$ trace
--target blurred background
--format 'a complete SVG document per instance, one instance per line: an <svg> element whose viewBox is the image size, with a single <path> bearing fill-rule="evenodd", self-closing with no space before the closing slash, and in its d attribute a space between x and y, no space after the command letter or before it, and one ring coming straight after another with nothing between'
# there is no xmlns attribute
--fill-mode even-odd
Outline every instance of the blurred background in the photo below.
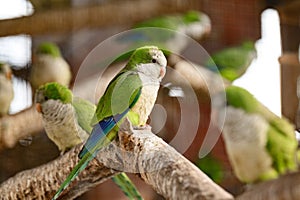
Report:
<svg viewBox="0 0 300 200"><path fill-rule="evenodd" d="M15 73L13 80L14 91L15 95L10 107L9 114L16 114L32 105L32 91L29 83L27 82L34 52L41 42L48 41L56 43L61 50L62 55L70 65L73 77L71 86L82 63L89 53L100 43L111 36L132 28L136 23L163 15L184 13L190 10L196 10L205 13L210 19L211 27L204 37L199 38L198 43L210 54L231 46L238 45L247 40L254 41L257 53L257 58L253 60L246 73L232 83L244 87L272 111L278 115L287 117L292 123L296 123L296 111L298 107L297 86L297 79L300 73L300 66L298 56L300 37L299 17L300 13L300 3L296 0L247 0L242 2L231 0L176 0L172 0L166 3L156 0L133 0L129 1L111 0L90 0L86 1L72 0L11 0L0 2L0 61L9 63ZM32 168L52 160L59 155L57 148L47 137L43 130L39 133L23 139L12 148L8 148L0 150L0 181L3 181L20 171ZM228 191L234 194L242 193L244 185L235 178L225 152L222 138L219 139L205 161L216 167L214 175L215 181ZM189 148L183 153L187 158L196 164L199 160L198 153L210 121L210 97L206 94L198 94L198 99L201 118L198 125L197 134ZM165 90L161 88L158 102L165 107L167 118L164 129L168 134L160 134L168 142L175 136L170 133L176 132L177 125L180 120L180 111L178 107L178 99L170 96ZM90 191L77 199L126 199L120 190L109 180ZM163 199L137 177L131 176L137 185L145 199ZM182 53L193 55L193 47L187 46Z"/></svg>

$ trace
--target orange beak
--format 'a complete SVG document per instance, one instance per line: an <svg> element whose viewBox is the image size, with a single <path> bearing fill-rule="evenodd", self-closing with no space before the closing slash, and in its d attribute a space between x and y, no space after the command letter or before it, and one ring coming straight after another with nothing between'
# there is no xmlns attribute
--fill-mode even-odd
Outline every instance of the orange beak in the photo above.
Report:
<svg viewBox="0 0 300 200"><path fill-rule="evenodd" d="M7 72L6 74L6 78L9 80L13 79L12 78L12 73L11 72Z"/></svg>
<svg viewBox="0 0 300 200"><path fill-rule="evenodd" d="M160 71L160 73L159 77L163 78L165 76L166 72L166 68L161 68Z"/></svg>
<svg viewBox="0 0 300 200"><path fill-rule="evenodd" d="M42 108L40 103L36 103L36 108L37 112L42 113Z"/></svg>

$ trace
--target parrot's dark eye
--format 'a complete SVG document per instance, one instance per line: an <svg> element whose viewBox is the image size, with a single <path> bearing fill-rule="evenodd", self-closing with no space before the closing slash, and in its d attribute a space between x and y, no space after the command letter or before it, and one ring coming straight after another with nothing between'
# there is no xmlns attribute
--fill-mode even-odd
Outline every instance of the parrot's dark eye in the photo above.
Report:
<svg viewBox="0 0 300 200"><path fill-rule="evenodd" d="M152 63L156 63L158 61L156 59L152 59Z"/></svg>
<svg viewBox="0 0 300 200"><path fill-rule="evenodd" d="M47 101L49 98L46 96L43 98Z"/></svg>

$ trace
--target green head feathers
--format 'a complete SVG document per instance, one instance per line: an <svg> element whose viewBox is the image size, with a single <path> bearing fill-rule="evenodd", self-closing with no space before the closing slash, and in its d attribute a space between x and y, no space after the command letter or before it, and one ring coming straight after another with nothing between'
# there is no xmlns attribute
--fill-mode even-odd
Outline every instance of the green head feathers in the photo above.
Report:
<svg viewBox="0 0 300 200"><path fill-rule="evenodd" d="M200 15L198 11L194 11L193 10L189 11L185 14L183 16L183 22L187 24L194 22L196 22L200 21Z"/></svg>
<svg viewBox="0 0 300 200"><path fill-rule="evenodd" d="M43 42L45 43L41 43L38 47L37 50L37 54L41 54L52 55L54 57L60 57L61 55L60 49L59 48L56 44L49 42Z"/></svg>
<svg viewBox="0 0 300 200"><path fill-rule="evenodd" d="M257 111L259 102L258 102L254 96L245 89L235 86L228 86L226 89L226 94L227 104L237 108L240 108L244 110L249 113L252 113Z"/></svg>
<svg viewBox="0 0 300 200"><path fill-rule="evenodd" d="M126 66L126 70L132 69L133 68L137 66L137 64L146 63L151 63L152 61L152 57L151 52L160 51L157 46L145 46L138 48L134 51L130 57L128 64Z"/></svg>
<svg viewBox="0 0 300 200"><path fill-rule="evenodd" d="M36 95L36 101L37 103L41 103L43 101L50 100L48 99L59 100L63 102L61 103L71 103L73 98L72 93L67 87L55 82L51 82L53 83L48 83L44 85L43 85L37 90Z"/></svg>
<svg viewBox="0 0 300 200"><path fill-rule="evenodd" d="M242 43L242 45L243 49L248 50L253 50L254 52L255 48L255 43L252 41L246 41Z"/></svg>
<svg viewBox="0 0 300 200"><path fill-rule="evenodd" d="M187 24L200 21L200 13L201 12L192 10L182 15L179 15L179 14L163 16L150 19L146 21L140 23L135 26L135 28L146 27L152 27L165 28L175 30L180 25L182 25L182 22L186 24Z"/></svg>

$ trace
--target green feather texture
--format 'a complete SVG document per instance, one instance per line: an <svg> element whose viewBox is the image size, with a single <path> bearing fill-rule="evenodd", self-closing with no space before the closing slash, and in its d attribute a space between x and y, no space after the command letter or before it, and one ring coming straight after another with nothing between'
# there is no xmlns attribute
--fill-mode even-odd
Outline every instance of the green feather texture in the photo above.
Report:
<svg viewBox="0 0 300 200"><path fill-rule="evenodd" d="M199 11L192 10L190 11L189 11L183 15L183 21L185 24L189 24L195 22L197 22L201 20L201 15Z"/></svg>
<svg viewBox="0 0 300 200"><path fill-rule="evenodd" d="M248 113L258 114L264 118L269 123L269 127L267 135L267 149L273 160L273 165L277 172L280 174L286 173L288 171L292 171L297 169L296 154L298 143L295 136L293 124L292 126L287 119L278 117L257 100L256 100L254 96L244 89L236 86L228 86L226 89L227 104L233 106L233 107L242 109Z"/></svg>
<svg viewBox="0 0 300 200"><path fill-rule="evenodd" d="M43 91L43 95L48 99L59 100L64 103L72 103L73 97L72 93L67 87L55 82L51 82L53 83L47 83L44 85L40 86L39 91Z"/></svg>
<svg viewBox="0 0 300 200"><path fill-rule="evenodd" d="M224 78L225 78L231 81L233 81L243 75L246 71L252 62L256 57L256 51L254 42L250 41L246 41L241 44L241 45L224 49L213 54L209 60L204 65L213 70L216 66L220 73Z"/></svg>
<svg viewBox="0 0 300 200"><path fill-rule="evenodd" d="M188 12L182 15L179 14L164 16L153 18L146 21L140 23L135 26L134 28L148 27L152 27L163 28L174 30L176 31L178 27L183 25L187 25L191 23L200 21L201 20L200 15L201 17L201 13L198 11L188 11Z"/></svg>
<svg viewBox="0 0 300 200"><path fill-rule="evenodd" d="M208 22L201 17L205 14L198 11L189 11L189 12L182 14L165 15L158 17L153 18L139 23L134 26L134 33L125 40L129 40L133 39L135 46L139 46L151 43L151 44L168 49L172 48L173 50L177 48L178 52L179 52L186 46L182 44L187 42L183 35L179 37L175 35L179 32L188 35L195 39L200 39L197 37L202 37L202 33L196 34L192 31L190 32L192 26L196 24L200 26L206 27ZM174 43L178 43L175 45L174 47Z"/></svg>
<svg viewBox="0 0 300 200"><path fill-rule="evenodd" d="M120 55L115 58L112 63L113 64L120 62L122 62L129 59L135 51L135 49L134 49L132 50L131 50ZM168 49L162 48L157 48L162 51L165 56L167 57L171 55L171 53Z"/></svg>
<svg viewBox="0 0 300 200"><path fill-rule="evenodd" d="M178 29L181 28L186 28L191 24L195 22L199 22L200 20L201 13L197 11L190 11L182 15L178 14L172 15L163 16L150 19L146 21L142 22L138 24L134 27L132 28L142 28L151 27L167 29L172 30L172 31L165 31L160 34L157 34L157 32L151 33L151 31L149 30L145 30L141 29L141 33L142 31L146 37L147 36L150 41L155 41L162 44L167 41L174 36L176 32L173 31L181 31L183 31Z"/></svg>
<svg viewBox="0 0 300 200"><path fill-rule="evenodd" d="M76 112L78 122L81 128L85 130L86 132L90 134L90 131L91 133L93 127L90 124L96 110L96 106L90 102L85 100L78 97L74 97L72 103L74 108Z"/></svg>
<svg viewBox="0 0 300 200"><path fill-rule="evenodd" d="M145 46L140 48L139 48L135 50L132 54L129 59L129 61L125 67L122 71L126 71L131 70L137 67L138 64L149 63L151 63L152 57L150 54L150 51L153 50L157 50L159 49L155 46Z"/></svg>
<svg viewBox="0 0 300 200"><path fill-rule="evenodd" d="M142 83L138 75L130 72L125 72L118 75L111 83L107 89L104 96L100 99L96 111L95 116L92 122L93 125L105 118L124 112L128 107L134 100L134 98L137 94L142 85ZM124 101L123 99L129 99L129 102Z"/></svg>
<svg viewBox="0 0 300 200"><path fill-rule="evenodd" d="M120 188L129 199L136 200L143 200L142 196L141 195L135 187L133 183L128 176L124 173L120 173L112 178L112 179Z"/></svg>
<svg viewBox="0 0 300 200"><path fill-rule="evenodd" d="M237 108L240 108L244 110L249 113L256 113L260 112L259 107L260 106L258 101L256 100L252 94L251 94L246 90L240 87L234 86L228 86L226 89L226 94L227 104Z"/></svg>
<svg viewBox="0 0 300 200"><path fill-rule="evenodd" d="M137 67L138 64L147 63L151 63L152 58L149 52L153 49L158 49L157 47L151 46L145 46L135 50L132 54L129 61L125 67L111 82L111 83L106 90L104 95L99 101L96 111L95 116L92 122L93 125L107 117L122 113L123 111L127 109L130 104L134 101L134 99L142 86L142 83L137 73L132 73L131 69L132 70ZM122 99L129 99L129 102L126 102Z"/></svg>
<svg viewBox="0 0 300 200"><path fill-rule="evenodd" d="M224 171L221 161L220 161L215 157L213 155L209 154L210 155L207 155L203 158L197 160L195 164L198 167L215 182L218 183L220 183L224 177L224 175L223 171Z"/></svg>
<svg viewBox="0 0 300 200"><path fill-rule="evenodd" d="M54 57L61 57L61 53L59 48L56 44L49 42L44 42L40 44L37 49L36 53L39 54L43 54L50 55Z"/></svg>

